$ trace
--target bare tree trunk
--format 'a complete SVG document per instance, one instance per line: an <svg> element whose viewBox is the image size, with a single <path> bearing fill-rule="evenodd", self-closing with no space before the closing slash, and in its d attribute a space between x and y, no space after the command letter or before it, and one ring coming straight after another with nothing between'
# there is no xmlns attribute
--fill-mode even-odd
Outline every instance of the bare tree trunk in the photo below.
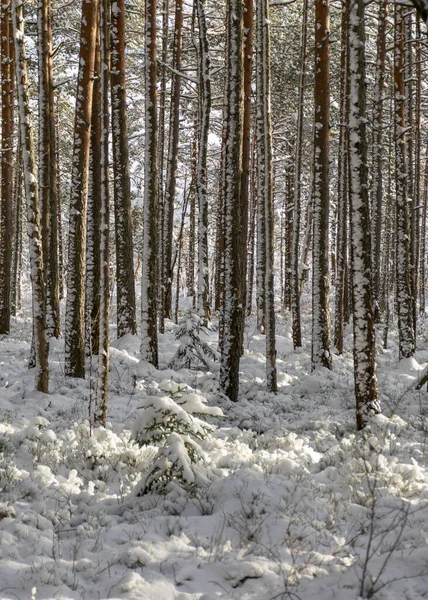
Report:
<svg viewBox="0 0 428 600"><path fill-rule="evenodd" d="M348 83L349 79L349 5L342 6L341 59L340 88L340 122L338 168L338 200L337 235L335 297L336 297L335 314L334 343L340 355L343 351L345 300L345 293L347 270L348 217L348 194L349 190L348 171L348 160L349 137L348 133L349 103Z"/></svg>
<svg viewBox="0 0 428 600"><path fill-rule="evenodd" d="M293 341L294 349L302 347L300 304L299 250L300 236L301 210L301 192L303 140L304 108L306 80L307 58L308 51L307 42L308 16L308 0L304 0L301 39L301 65L300 69L297 126L297 134L295 150L294 189L293 225L292 238L291 299L292 321Z"/></svg>
<svg viewBox="0 0 428 600"><path fill-rule="evenodd" d="M157 249L158 177L157 172L158 162L157 153L158 143L157 136L158 132L157 119L157 94L156 23L156 0L145 0L145 12L146 16L145 27L145 127L146 135L145 158L144 222L142 268L142 330L141 353L143 359L158 367L157 303Z"/></svg>
<svg viewBox="0 0 428 600"><path fill-rule="evenodd" d="M357 430L362 429L366 424L370 413L380 412L376 373L375 348L375 331L372 292L369 199L367 185L368 176L367 168L366 109L365 48L364 0L357 0L350 6L350 110L349 119L350 169L350 184L351 188L350 205L352 284L354 343L354 380L356 400L356 414Z"/></svg>
<svg viewBox="0 0 428 600"><path fill-rule="evenodd" d="M85 378L85 337L84 333L85 293L86 221L90 142L90 129L92 110L93 80L96 42L97 22L99 4L98 0L82 0L82 15L81 24L78 79L75 113L74 137L68 241L68 259L66 312L65 323L65 376Z"/></svg>
<svg viewBox="0 0 428 600"><path fill-rule="evenodd" d="M263 289L265 315L266 349L266 376L268 391L277 392L276 363L275 331L274 286L273 264L274 242L273 185L272 160L272 133L270 99L270 48L269 15L268 0L260 0L258 4L257 19L257 55L256 70L257 92L257 141L258 163L258 202L260 219L264 222L264 237L260 241L264 248L264 256L265 260L262 285Z"/></svg>
<svg viewBox="0 0 428 600"><path fill-rule="evenodd" d="M205 13L203 0L196 0L196 4L199 33L198 59L199 63L199 133L198 154L196 178L196 186L198 198L198 312L204 323L207 323L210 317L209 292L208 234L208 205L207 182L207 158L211 103L210 61Z"/></svg>
<svg viewBox="0 0 428 600"><path fill-rule="evenodd" d="M108 397L109 365L109 314L110 310L109 275L110 268L109 259L109 150L108 138L109 124L109 106L108 97L109 75L109 54L110 42L109 37L108 8L109 4L108 0L100 0L100 50L101 58L100 81L101 111L101 137L100 141L101 153L100 169L101 173L101 194L100 211L101 215L100 230L100 270L99 293L100 297L99 310L99 335L98 358L97 389L95 416L95 424L106 425Z"/></svg>
<svg viewBox="0 0 428 600"><path fill-rule="evenodd" d="M11 305L11 315L16 316L17 311L20 307L20 295L21 279L20 264L22 261L22 223L23 219L22 208L22 157L20 140L18 134L16 163L15 170L14 197L14 213L15 221L14 226L12 268L11 291L10 299Z"/></svg>
<svg viewBox="0 0 428 600"><path fill-rule="evenodd" d="M88 189L86 245L86 284L85 288L86 336L86 355L90 357L98 354L99 338L100 294L101 264L100 255L101 233L101 179L102 175L100 166L102 157L101 141L102 131L101 114L102 116L101 81L101 64L100 27L98 22L98 27L94 72L94 83L92 105L89 172Z"/></svg>
<svg viewBox="0 0 428 600"><path fill-rule="evenodd" d="M0 6L1 32L1 40L0 44L1 58L1 116L2 120L1 127L1 167L0 242L0 334L7 334L10 330L10 300L13 234L13 142L14 120L14 48L10 18L10 0L6 0Z"/></svg>
<svg viewBox="0 0 428 600"><path fill-rule="evenodd" d="M239 234L241 230L241 188L242 153L243 63L243 30L242 5L240 0L229 0L227 10L227 86L226 119L224 167L224 182L225 186L223 195L224 217L224 285L222 316L221 361L220 368L220 389L231 401L237 401L239 392L239 366L241 350L240 327L239 323L241 294L240 285L241 281L239 252L241 251Z"/></svg>
<svg viewBox="0 0 428 600"><path fill-rule="evenodd" d="M158 138L158 223L157 246L158 250L157 254L158 290L159 321L160 325L160 331L164 330L164 321L162 309L163 295L163 285L162 281L164 258L164 220L165 216L164 209L164 176L165 142L165 120L167 97L166 91L167 83L167 69L169 22L169 0L162 0L162 44L161 61L158 61L159 97Z"/></svg>
<svg viewBox="0 0 428 600"><path fill-rule="evenodd" d="M181 86L182 44L183 16L183 0L176 0L173 58L173 66L174 72L172 77L170 122L168 155L164 204L164 257L162 279L163 291L160 316L160 331L164 331L164 318L172 318L172 279L173 275L171 267L172 255L174 210L178 156Z"/></svg>
<svg viewBox="0 0 428 600"><path fill-rule="evenodd" d="M131 197L129 152L126 98L125 67L125 0L116 0L112 3L111 18L111 74L112 132L113 154L115 225L116 253L117 316L117 338L121 337L128 333L137 334L134 271L132 219L131 212Z"/></svg>
<svg viewBox="0 0 428 600"><path fill-rule="evenodd" d="M373 173L371 222L372 240L372 257L373 265L380 265L381 257L382 218L383 186L383 114L386 59L386 32L388 9L388 4L387 0L381 0L379 7L376 70L375 95L373 111L373 160L372 169ZM374 302L380 306L381 292L381 269L376 267L373 271L373 292Z"/></svg>
<svg viewBox="0 0 428 600"><path fill-rule="evenodd" d="M403 7L395 5L394 74L395 91L394 95L395 105L395 144L396 166L396 283L399 337L399 358L408 358L414 356L415 346L412 295L410 276L410 237L407 189L406 125L405 120L404 49L404 30Z"/></svg>
<svg viewBox="0 0 428 600"><path fill-rule="evenodd" d="M30 247L30 267L32 286L33 334L36 363L36 389L41 392L48 393L49 385L49 377L48 360L49 348L46 331L45 292L43 257L40 230L40 214L37 183L35 154L28 87L27 65L24 42L23 7L21 0L12 0L13 35L15 42L16 72L21 143L23 160L23 166L27 211L27 225Z"/></svg>
<svg viewBox="0 0 428 600"><path fill-rule="evenodd" d="M39 78L39 161L38 169L39 181L39 194L42 210L42 238L45 267L47 332L49 336L59 338L61 333L60 318L58 264L58 212L56 178L56 140L54 102L53 75L52 14L51 0L39 0L38 9L38 44Z"/></svg>
<svg viewBox="0 0 428 600"><path fill-rule="evenodd" d="M314 151L315 155L314 174L313 248L313 279L312 302L313 321L312 330L312 369L322 366L331 369L332 361L330 350L329 276L329 133L330 103L330 78L329 74L330 52L329 30L330 32L329 0L316 0L315 9L316 13L315 34L315 91L314 95L315 109L315 122Z"/></svg>

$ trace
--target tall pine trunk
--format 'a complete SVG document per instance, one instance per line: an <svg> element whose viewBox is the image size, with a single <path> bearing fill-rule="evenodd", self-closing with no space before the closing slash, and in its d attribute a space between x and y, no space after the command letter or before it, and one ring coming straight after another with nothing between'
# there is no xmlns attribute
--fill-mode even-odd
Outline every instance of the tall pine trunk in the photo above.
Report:
<svg viewBox="0 0 428 600"><path fill-rule="evenodd" d="M67 376L85 378L85 293L86 223L87 201L90 146L90 128L92 112L93 80L95 58L97 23L99 4L98 0L83 0L80 39L79 65L75 113L74 136L71 183L70 213L69 218L67 287L65 326L65 372Z"/></svg>
<svg viewBox="0 0 428 600"><path fill-rule="evenodd" d="M269 16L268 0L259 0L256 14L257 32L257 56L256 71L257 93L257 142L258 164L258 196L259 216L264 222L264 237L259 241L264 247L263 289L265 317L266 351L266 375L268 391L276 392L277 388L275 334L274 283L273 265L274 245L273 179L272 164L272 133L270 99L270 47Z"/></svg>
<svg viewBox="0 0 428 600"><path fill-rule="evenodd" d="M163 263L162 282L163 290L160 315L160 330L164 331L164 319L172 317L172 281L173 275L172 258L174 212L178 158L179 128L181 87L182 45L183 19L183 0L176 0L173 57L173 64L174 72L172 77L168 156L165 189L163 217L164 221L163 228L163 241L164 245L163 254Z"/></svg>
<svg viewBox="0 0 428 600"><path fill-rule="evenodd" d="M223 277L224 284L222 298L223 302L221 318L221 344L220 389L231 401L237 401L239 392L239 366L241 350L240 326L241 276L239 271L240 263L241 241L239 235L241 228L241 175L242 165L243 67L243 33L242 4L240 0L229 0L227 8L227 43L226 86L227 92L225 108L225 125L223 213L224 247Z"/></svg>
<svg viewBox="0 0 428 600"><path fill-rule="evenodd" d="M207 158L211 103L210 62L205 11L203 0L196 0L196 5L199 34L198 59L199 81L199 136L196 178L196 186L198 201L198 313L206 324L210 317L209 292L208 234L208 205L207 182Z"/></svg>
<svg viewBox="0 0 428 600"><path fill-rule="evenodd" d="M29 238L30 256L30 268L32 287L33 335L36 369L36 389L41 392L48 393L49 383L48 355L49 351L46 329L44 269L41 235L40 214L36 171L35 149L31 121L30 104L28 86L27 64L24 41L23 6L21 0L12 0L13 35L15 43L16 74L20 128L20 134L22 151L24 180L27 210L27 229Z"/></svg>
<svg viewBox="0 0 428 600"><path fill-rule="evenodd" d="M58 259L58 230L57 226L58 214L56 176L56 140L54 102L53 73L52 13L51 0L39 0L38 9L38 50L39 72L39 154L38 172L39 182L39 197L41 205L42 215L41 219L43 252L45 267L47 332L49 336L59 337L61 332L60 321Z"/></svg>
<svg viewBox="0 0 428 600"><path fill-rule="evenodd" d="M312 260L313 264L312 314L312 369L322 366L331 369L332 361L330 350L329 276L329 141L330 97L330 42L329 37L330 29L329 0L317 0L315 6L315 84L314 101L315 105L314 150L315 159L314 168L313 244Z"/></svg>
<svg viewBox="0 0 428 600"><path fill-rule="evenodd" d="M9 334L11 313L10 306L11 276L13 237L13 149L14 114L14 49L10 8L10 0L1 3L0 12L1 26L0 30L1 70L1 156L1 173L0 236L0 334Z"/></svg>
<svg viewBox="0 0 428 600"><path fill-rule="evenodd" d="M142 358L157 367L158 363L157 306L157 243L158 181L157 170L158 166L157 151L158 144L157 139L158 130L157 123L157 89L156 26L156 0L145 0L146 19L145 24L145 128L146 135L145 152L145 169L143 250L142 263L142 329L141 352Z"/></svg>
<svg viewBox="0 0 428 600"><path fill-rule="evenodd" d="M350 167L350 211L353 317L354 343L354 380L356 400L356 415L357 429L363 429L371 412L380 412L376 373L375 350L375 334L371 272L371 251L367 161L365 49L364 0L357 0L350 6L350 41L349 45L350 59L350 104L349 127Z"/></svg>
<svg viewBox="0 0 428 600"><path fill-rule="evenodd" d="M403 7L396 5L395 10L394 33L394 85L395 137L396 177L396 294L398 316L399 340L399 359L413 357L415 350L415 344L413 322L413 314L412 293L410 275L410 231L409 212L407 192L407 163L405 111L404 30Z"/></svg>
<svg viewBox="0 0 428 600"><path fill-rule="evenodd" d="M108 135L109 127L109 104L108 100L109 74L109 51L110 47L109 38L108 8L109 4L108 0L100 0L100 49L101 67L100 71L101 125L100 153L101 157L100 168L101 172L100 231L100 269L99 292L100 297L99 308L99 332L97 386L95 417L95 424L106 426L108 395L109 367L109 315L110 311L109 274L110 270L109 257L109 145Z"/></svg>
<svg viewBox="0 0 428 600"><path fill-rule="evenodd" d="M137 334L134 271L133 248L129 151L126 98L125 67L125 0L114 0L111 4L111 89L113 160L114 179L113 183L114 197L116 254L117 316L117 338L121 337L128 333Z"/></svg>

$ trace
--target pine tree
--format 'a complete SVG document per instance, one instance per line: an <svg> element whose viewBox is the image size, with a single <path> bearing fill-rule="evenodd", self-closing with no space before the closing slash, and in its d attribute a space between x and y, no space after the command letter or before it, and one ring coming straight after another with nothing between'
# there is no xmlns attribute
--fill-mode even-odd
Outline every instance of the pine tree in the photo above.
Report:
<svg viewBox="0 0 428 600"><path fill-rule="evenodd" d="M146 137L145 150L145 163L144 220L142 265L142 329L141 352L142 358L157 367L158 363L157 314L157 225L158 204L157 200L158 188L158 180L157 169L158 165L157 152L158 145L157 138L158 131L157 120L157 89L156 26L156 0L146 0L145 43L145 133Z"/></svg>
<svg viewBox="0 0 428 600"><path fill-rule="evenodd" d="M196 187L198 199L198 313L207 322L210 317L209 292L208 236L208 206L207 183L207 163L208 139L210 120L211 98L210 62L204 0L195 0L199 32L198 59L199 85L199 130L198 153L196 172Z"/></svg>
<svg viewBox="0 0 428 600"><path fill-rule="evenodd" d="M356 413L357 429L364 428L370 412L380 412L376 373L375 350L375 335L372 293L370 228L367 164L366 104L365 53L364 0L356 0L350 9L349 51L350 55L350 102L349 125L350 165L350 212L353 313L354 345L354 378L356 401Z"/></svg>
<svg viewBox="0 0 428 600"><path fill-rule="evenodd" d="M10 299L13 233L13 142L14 120L14 48L10 18L11 5L9 1L2 2L0 9L0 23L1 85L1 153L0 164L1 168L0 239L0 334L8 334L10 329Z"/></svg>
<svg viewBox="0 0 428 600"><path fill-rule="evenodd" d="M32 287L33 337L36 367L36 389L48 394L49 384L48 355L49 351L46 328L44 268L41 238L40 212L38 194L35 153L28 86L27 64L24 40L23 6L21 0L12 0L13 38L15 42L15 59L20 131L20 142L22 147L23 167L27 212L27 226L30 249L30 268Z"/></svg>
<svg viewBox="0 0 428 600"><path fill-rule="evenodd" d="M264 235L260 241L264 248L264 257L265 263L262 270L262 282L265 331L266 335L266 370L267 386L270 391L275 392L277 388L276 377L275 320L273 259L274 247L272 148L272 136L270 94L270 51L269 12L267 0L260 0L256 12L257 50L256 72L257 92L257 117L258 195L259 217L264 223L263 231Z"/></svg>
<svg viewBox="0 0 428 600"><path fill-rule="evenodd" d="M328 257L329 243L329 136L330 104L330 44L329 35L330 29L329 0L316 0L315 7L315 90L314 94L315 112L314 139L314 199L313 222L313 246L312 259L313 265L312 320L312 369L322 366L331 369L332 361L330 350L329 277L329 261Z"/></svg>
<svg viewBox="0 0 428 600"><path fill-rule="evenodd" d="M173 267L172 269L174 206L175 202L178 156L180 107L181 87L182 46L183 24L183 0L175 0L175 21L172 65L174 70L172 77L168 153L163 215L163 255L162 284L162 300L160 308L160 330L164 331L164 318L172 318L172 289Z"/></svg>
<svg viewBox="0 0 428 600"><path fill-rule="evenodd" d="M82 13L80 37L79 63L75 115L70 207L68 243L68 262L66 312L65 323L65 374L70 377L85 378L85 337L84 333L85 293L86 219L90 146L90 126L91 122L97 25L99 6L98 0L82 0Z"/></svg>
<svg viewBox="0 0 428 600"><path fill-rule="evenodd" d="M39 195L41 206L41 218L43 252L45 267L46 304L47 334L57 338L61 335L59 296L58 258L58 211L56 177L56 140L54 106L53 69L52 14L51 0L40 0L38 4L38 52L39 74L39 134L38 167Z"/></svg>
<svg viewBox="0 0 428 600"><path fill-rule="evenodd" d="M407 192L407 162L405 108L404 37L404 30L403 7L396 5L395 9L394 32L394 81L395 141L396 175L396 285L399 337L399 352L400 358L408 358L414 355L415 345L413 322L413 313L412 294L410 278L410 233L409 212Z"/></svg>
<svg viewBox="0 0 428 600"><path fill-rule="evenodd" d="M242 141L243 63L243 30L242 5L240 0L229 0L227 8L227 46L226 76L225 133L223 191L222 195L224 248L223 255L223 271L224 283L222 297L220 390L232 401L238 401L239 385L239 367L241 348L240 324L239 326L241 293L240 285L241 281L239 254L241 250L240 246L241 216L240 196L242 160Z"/></svg>
<svg viewBox="0 0 428 600"><path fill-rule="evenodd" d="M117 315L117 336L120 337L128 333L137 334L135 296L131 202L130 171L126 98L125 65L125 0L114 0L111 4L111 84L113 161L114 178L113 182L115 215L116 261Z"/></svg>

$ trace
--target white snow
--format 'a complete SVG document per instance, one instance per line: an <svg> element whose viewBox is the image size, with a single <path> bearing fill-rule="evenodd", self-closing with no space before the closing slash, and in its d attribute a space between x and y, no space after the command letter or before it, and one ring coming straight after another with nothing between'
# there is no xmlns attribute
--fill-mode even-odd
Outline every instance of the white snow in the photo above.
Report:
<svg viewBox="0 0 428 600"><path fill-rule="evenodd" d="M30 321L22 314L13 321L12 334L0 343L0 598L66 599L181 600L269 600L275 598L300 598L306 600L351 600L370 596L377 600L422 600L428 589L428 461L426 392L412 390L428 358L427 350L419 349L414 360L398 361L398 332L391 331L389 349L378 354L378 376L384 415L374 416L365 432L356 435L350 335L345 335L345 353L334 357L332 372L322 369L311 375L310 343L305 342L302 350L294 354L288 324L278 314L278 395L267 393L263 357L265 338L260 335L247 336L246 353L241 363L241 396L237 405L219 398L217 376L209 372L165 369L179 345L172 326L159 340L160 360L159 371L139 360L139 339L128 335L112 350L108 427L91 431L88 421L90 383L63 377L64 342L54 340L51 346L51 395L33 393L34 376L25 366L29 351ZM168 411L197 427L207 426L208 437L196 440L202 459L196 463L189 461L188 444L196 444L195 440L172 431L163 446L151 441L144 447L134 443L130 431L139 431L158 410L158 416ZM161 471L177 460L192 491L186 491L174 479L163 493L139 495L149 472L159 463ZM199 424L198 414L219 415L218 405L226 417ZM309 339L310 319L304 314L304 341ZM217 334L212 330L205 339L215 350Z"/></svg>

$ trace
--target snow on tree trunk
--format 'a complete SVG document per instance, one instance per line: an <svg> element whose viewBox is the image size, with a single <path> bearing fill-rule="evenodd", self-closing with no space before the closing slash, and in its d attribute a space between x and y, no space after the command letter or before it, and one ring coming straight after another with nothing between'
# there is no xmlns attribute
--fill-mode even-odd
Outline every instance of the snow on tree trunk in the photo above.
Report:
<svg viewBox="0 0 428 600"><path fill-rule="evenodd" d="M85 318L85 289L86 271L85 267L86 247L86 221L90 144L90 128L92 111L93 79L95 56L98 11L99 5L98 0L82 0L82 13L80 37L79 64L75 113L70 205L68 243L68 257L67 290L65 324L65 375L71 377L85 378Z"/></svg>
<svg viewBox="0 0 428 600"><path fill-rule="evenodd" d="M0 334L8 334L10 329L10 302L13 232L13 141L14 119L14 48L10 18L10 1L5 0L0 6L1 31L0 29L1 39L0 47L1 53L1 116L2 120L1 129L1 173L0 236Z"/></svg>
<svg viewBox="0 0 428 600"><path fill-rule="evenodd" d="M100 230L100 276L99 287L100 291L98 364L96 405L94 419L96 424L106 425L108 394L109 368L109 326L110 304L109 275L110 266L109 261L109 142L108 138L109 124L109 108L108 95L109 73L109 47L108 0L100 0L100 52L101 56L100 83L101 109L101 137L100 141L101 157L100 167L101 173L101 194L100 211L101 215Z"/></svg>
<svg viewBox="0 0 428 600"><path fill-rule="evenodd" d="M300 225L301 219L301 195L303 139L304 109L306 78L307 61L308 49L307 40L308 18L308 0L304 0L301 39L301 62L299 80L299 89L296 144L295 151L294 180L294 199L292 237L291 260L291 279L290 284L291 290L292 332L294 349L301 347L302 343L300 309L300 287L299 264Z"/></svg>
<svg viewBox="0 0 428 600"><path fill-rule="evenodd" d="M20 265L22 261L22 223L23 219L22 208L22 156L20 140L18 134L17 147L17 151L15 171L14 194L14 226L12 267L11 290L10 298L11 306L11 315L16 316L17 311L20 306L19 300L21 283L20 278Z"/></svg>
<svg viewBox="0 0 428 600"><path fill-rule="evenodd" d="M21 0L12 0L12 10L13 32L15 43L15 60L19 115L25 191L27 208L27 228L29 239L30 253L30 270L32 286L33 330L34 347L36 362L36 389L41 392L48 393L49 381L48 358L49 350L46 331L45 298L45 291L42 244L40 230L40 213L36 172L35 150L31 120L26 57L24 42L23 7Z"/></svg>
<svg viewBox="0 0 428 600"><path fill-rule="evenodd" d="M45 267L46 299L46 311L47 331L49 336L59 337L61 332L60 321L58 264L58 249L56 169L56 145L53 79L52 9L50 0L39 0L38 7L38 51L39 73L39 161L38 165L39 193L42 214L41 219L43 252Z"/></svg>
<svg viewBox="0 0 428 600"><path fill-rule="evenodd" d="M92 106L89 171L87 217L86 272L85 300L86 324L86 354L91 357L98 354L99 335L100 299L100 278L101 262L100 258L101 192L101 127L101 67L100 28L98 23L96 50L94 69L94 82Z"/></svg>
<svg viewBox="0 0 428 600"><path fill-rule="evenodd" d="M335 310L334 343L340 355L343 351L344 323L346 293L345 292L348 267L347 253L348 237L348 209L349 187L348 173L349 169L348 158L349 141L348 130L345 125L348 121L349 107L349 37L348 33L349 21L349 6L343 5L342 11L341 51L340 76L340 120L341 126L339 134L338 179L338 197L337 202L338 206L337 221L336 254Z"/></svg>
<svg viewBox="0 0 428 600"><path fill-rule="evenodd" d="M382 210L383 194L383 115L385 80L386 56L386 30L388 10L388 4L386 0L381 0L379 7L377 46L373 116L373 141L372 180L372 201L371 220L372 242L372 263L380 267L381 259ZM381 269L376 267L373 271L373 300L381 306Z"/></svg>
<svg viewBox="0 0 428 600"><path fill-rule="evenodd" d="M397 5L395 9L394 40L394 78L395 90L394 94L395 128L396 182L396 285L399 337L399 359L413 357L415 350L415 344L413 322L413 311L410 275L410 235L409 211L407 193L407 166L406 141L404 67L404 29L403 8Z"/></svg>
<svg viewBox="0 0 428 600"><path fill-rule="evenodd" d="M240 197L242 158L243 74L243 35L242 4L240 0L229 0L227 11L227 62L226 66L227 78L226 88L228 92L226 101L225 124L223 215L224 233L224 263L223 273L224 281L223 292L220 384L221 392L233 401L238 401L239 385L239 366L241 349L240 328L239 322L240 314L241 288L240 290L241 275L239 271L240 262L239 255L242 241L239 236L241 229L241 214Z"/></svg>
<svg viewBox="0 0 428 600"><path fill-rule="evenodd" d="M208 206L207 183L207 160L209 127L210 121L211 98L210 61L204 3L203 0L196 0L196 6L199 34L198 57L199 85L199 137L196 179L196 187L198 200L198 313L205 323L210 319L209 291L208 235Z"/></svg>
<svg viewBox="0 0 428 600"><path fill-rule="evenodd" d="M370 413L380 411L376 373L375 350L375 333L372 290L370 229L367 160L365 52L364 0L357 0L350 8L349 52L350 56L350 102L349 125L350 167L350 204L351 250L354 345L354 379L356 402L356 414L357 430L364 427Z"/></svg>
<svg viewBox="0 0 428 600"><path fill-rule="evenodd" d="M164 318L172 318L172 280L173 276L172 261L173 232L178 156L181 85L182 47L183 13L183 0L176 0L173 54L172 66L174 70L171 87L171 101L167 169L165 185L163 235L164 239L162 283L163 288L160 317L160 326L162 331L164 326Z"/></svg>
<svg viewBox="0 0 428 600"><path fill-rule="evenodd" d="M258 163L258 195L259 217L264 223L264 237L259 241L264 247L264 263L262 287L264 296L266 347L266 373L268 390L275 392L277 388L276 377L275 319L274 300L274 279L273 270L274 234L272 152L272 136L270 94L270 49L269 12L267 0L259 0L256 15L257 41L256 76L257 98L257 141Z"/></svg>
<svg viewBox="0 0 428 600"><path fill-rule="evenodd" d="M125 0L113 0L111 4L111 85L113 161L114 181L113 179L115 220L116 263L117 303L117 338L129 333L137 334L134 274L133 243L131 204L130 172L126 96L125 69Z"/></svg>
<svg viewBox="0 0 428 600"><path fill-rule="evenodd" d="M157 92L156 87L157 79L156 38L156 0L146 0L145 43L145 124L145 181L143 218L144 224L142 266L142 327L141 354L143 359L148 361L157 368L158 362L157 311L157 223L158 206L157 197L158 192L157 161Z"/></svg>
<svg viewBox="0 0 428 600"><path fill-rule="evenodd" d="M322 366L331 369L332 361L330 350L329 276L329 152L330 86L330 33L329 0L317 0L315 4L315 85L314 97L315 111L314 144L314 196L313 219L313 243L312 260L313 264L312 317L312 369Z"/></svg>

